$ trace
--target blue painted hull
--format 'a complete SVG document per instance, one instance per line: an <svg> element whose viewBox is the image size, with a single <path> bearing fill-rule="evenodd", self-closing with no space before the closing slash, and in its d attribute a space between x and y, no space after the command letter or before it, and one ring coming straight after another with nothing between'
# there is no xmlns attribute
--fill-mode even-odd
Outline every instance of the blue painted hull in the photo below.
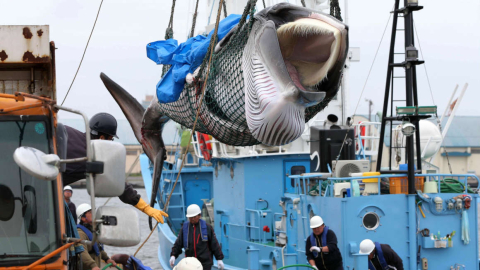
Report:
<svg viewBox="0 0 480 270"><path fill-rule="evenodd" d="M317 183L321 186L323 181L311 177L295 178L288 177L302 170L309 172L310 160L308 154L291 154L253 157L224 160L213 160L210 169L201 166L185 168L181 176L183 190L175 189L173 193L191 194L192 183L201 177L210 184L211 195L215 200L214 214L215 218L214 227L225 257L224 261L228 269L277 269L285 265L306 264L305 247L305 240L311 233L309 221L311 215L320 215L338 238L338 246L342 254L344 269L367 269L367 256L358 254L359 243L366 238L390 245L403 260L404 269L420 269L421 258L428 258L429 269L448 269L456 264L466 265L466 269L479 269L478 251L478 194L471 194L473 200L469 209L464 211L469 215L470 243L466 244L461 239L462 225L460 211L446 209L446 203L449 199L462 194L446 193L428 195L444 199L445 207L441 212L437 212L433 202L415 195L393 194L339 198L327 193L323 197L311 193ZM157 228L160 243L158 255L163 269L170 269L168 262L172 245L176 238L174 232L179 229L175 221L171 221L171 226L164 224ZM434 248L435 241L416 233L426 227L434 234L440 233L442 237L456 230L451 242L452 247ZM148 159L144 155L141 159L142 171L147 194L151 194L151 170ZM165 170L160 187L165 193L175 180L177 170ZM366 213L373 213L379 218L375 228L367 228L363 221ZM180 206L169 209L170 217L182 216L184 209ZM421 200L425 218L421 216L417 202ZM286 235L286 244L278 240ZM327 187L333 188L333 184L325 182ZM197 193L206 187L199 185ZM160 192L157 196L157 201L162 201ZM198 176L188 178L189 173ZM188 200L183 198L185 206Z"/></svg>

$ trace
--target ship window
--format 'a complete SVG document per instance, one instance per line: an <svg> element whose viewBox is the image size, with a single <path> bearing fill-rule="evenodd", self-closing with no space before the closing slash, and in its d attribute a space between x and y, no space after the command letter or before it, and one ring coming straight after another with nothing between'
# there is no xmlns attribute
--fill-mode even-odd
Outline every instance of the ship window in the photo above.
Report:
<svg viewBox="0 0 480 270"><path fill-rule="evenodd" d="M298 175L302 174L306 172L306 168L303 166L292 166L290 170L291 171L291 175ZM295 187L295 179L291 179L291 186L294 187Z"/></svg>
<svg viewBox="0 0 480 270"><path fill-rule="evenodd" d="M363 218L363 226L368 230L375 230L380 224L380 220L379 216L375 213L371 212L369 212L365 214Z"/></svg>

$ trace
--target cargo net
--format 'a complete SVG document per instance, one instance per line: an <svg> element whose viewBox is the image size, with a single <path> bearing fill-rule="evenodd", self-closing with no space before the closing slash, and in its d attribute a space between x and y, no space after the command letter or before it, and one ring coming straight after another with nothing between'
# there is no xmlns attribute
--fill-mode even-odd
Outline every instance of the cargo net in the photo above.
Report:
<svg viewBox="0 0 480 270"><path fill-rule="evenodd" d="M207 74L207 68L210 56L210 50L206 55L192 84L186 84L178 100L174 102L160 104L161 111L171 119L190 129L193 127L197 110L199 106L200 110L195 131L211 135L219 141L228 145L241 146L248 146L260 144L250 133L245 116L245 96L242 66L242 55L255 19L246 20L248 14L253 18L255 4L249 4L256 1L250 1L246 8L234 33L220 51L213 54L204 97L204 102L200 105L203 84ZM330 100L329 99L305 110L305 120L308 121L327 105ZM211 42L217 42L213 37Z"/></svg>

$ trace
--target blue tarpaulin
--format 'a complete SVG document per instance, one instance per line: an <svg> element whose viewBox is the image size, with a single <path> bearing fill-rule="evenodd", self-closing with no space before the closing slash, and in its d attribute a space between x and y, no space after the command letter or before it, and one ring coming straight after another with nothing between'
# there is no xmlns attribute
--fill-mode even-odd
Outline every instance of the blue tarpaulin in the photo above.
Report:
<svg viewBox="0 0 480 270"><path fill-rule="evenodd" d="M169 65L173 65L156 86L158 99L160 103L167 103L177 101L184 87L185 78L188 73L193 73L200 65L209 48L211 38L215 30L212 30L207 37L200 35L191 38L179 45L177 40L173 39L152 42L147 45L147 57L158 64ZM220 21L217 36L220 41L231 29L237 25L241 17L240 15L233 14Z"/></svg>

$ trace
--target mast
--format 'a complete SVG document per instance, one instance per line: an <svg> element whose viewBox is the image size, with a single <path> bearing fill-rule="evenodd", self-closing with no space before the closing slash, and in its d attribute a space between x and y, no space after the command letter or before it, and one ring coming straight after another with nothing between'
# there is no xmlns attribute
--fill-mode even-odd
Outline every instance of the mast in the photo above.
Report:
<svg viewBox="0 0 480 270"><path fill-rule="evenodd" d="M413 12L424 8L418 5L418 0L404 0L404 7L399 9L400 0L395 0L394 17L393 21L385 91L380 137L377 166L377 171L381 172L381 164L382 158L386 124L390 122L390 139L393 135L393 121L402 121L402 132L406 137L406 158L408 165L408 169L406 172L408 176L408 194L416 194L415 183L415 147L417 156L417 169L421 171L421 158L420 137L419 120L431 117L419 110L418 103L416 76L416 65L424 64L424 61L418 60L418 52L415 47L414 37ZM396 116L393 116L393 84L393 78L405 78L405 107L396 107ZM405 41L404 45L405 51L405 60L401 63L394 63L395 48L396 32L404 30ZM394 77L394 68L403 68L405 71L405 77ZM392 171L391 164L391 154L389 154L389 170L382 172L391 173L405 173L405 171ZM397 29L398 18L404 18L404 29ZM391 115L387 118L388 106L390 100L391 102ZM414 144L414 136L417 138ZM392 144L390 144L390 149L392 148ZM390 90L392 94L390 98Z"/></svg>

